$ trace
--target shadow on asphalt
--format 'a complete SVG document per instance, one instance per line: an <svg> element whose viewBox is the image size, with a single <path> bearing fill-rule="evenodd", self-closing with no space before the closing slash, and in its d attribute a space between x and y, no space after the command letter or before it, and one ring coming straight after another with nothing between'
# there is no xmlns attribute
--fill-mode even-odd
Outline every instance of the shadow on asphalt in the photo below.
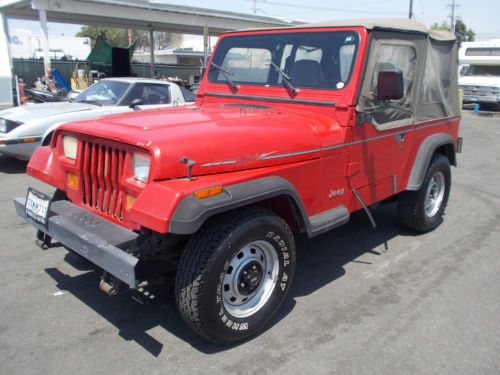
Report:
<svg viewBox="0 0 500 375"><path fill-rule="evenodd" d="M13 174L17 174L26 173L27 162L25 161L21 161L4 155L0 155L0 173Z"/></svg>
<svg viewBox="0 0 500 375"><path fill-rule="evenodd" d="M132 340L141 346L153 356L158 356L164 348L163 344L147 333L151 329L160 326L203 353L210 354L228 350L243 343L232 346L221 346L209 343L192 332L185 324L176 309L174 295L174 281L172 277L160 286L153 286L146 291L127 290L114 297L110 297L99 290L100 272L91 264L77 255L69 253L65 259L77 269L90 271L79 276L71 277L54 268L49 268L45 270L57 283L57 287L61 290L68 291L116 327L124 340ZM412 236L413 234L401 228L396 221L396 208L393 204L381 207L373 213L379 229L373 230L364 212L353 213L350 223L325 234L311 239L301 235L297 237L297 265L295 278L289 295L277 314L268 325L266 330L270 329L292 311L296 303L296 298L310 294L341 277L345 274L344 265L353 262L365 265L368 271L372 263L355 260L364 253L381 254L373 249L385 243L385 249L390 251L386 242L397 236Z"/></svg>

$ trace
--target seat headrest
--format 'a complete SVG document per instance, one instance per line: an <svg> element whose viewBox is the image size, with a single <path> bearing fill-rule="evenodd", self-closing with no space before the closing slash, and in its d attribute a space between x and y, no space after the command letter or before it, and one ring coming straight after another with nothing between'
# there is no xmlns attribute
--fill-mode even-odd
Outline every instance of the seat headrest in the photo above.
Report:
<svg viewBox="0 0 500 375"><path fill-rule="evenodd" d="M324 81L324 77L323 72L320 65L317 61L311 60L300 60L295 62L292 68L291 77L292 84L302 86L312 86L316 87L322 85Z"/></svg>

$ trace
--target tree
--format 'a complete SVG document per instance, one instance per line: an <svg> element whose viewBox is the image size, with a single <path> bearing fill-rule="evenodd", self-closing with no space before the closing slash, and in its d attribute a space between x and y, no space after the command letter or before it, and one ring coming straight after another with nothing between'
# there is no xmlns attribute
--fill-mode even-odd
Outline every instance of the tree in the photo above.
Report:
<svg viewBox="0 0 500 375"><path fill-rule="evenodd" d="M476 35L474 31L466 26L466 25L461 19L457 19L455 26L455 33L459 46L463 42L470 41L474 41ZM438 30L451 30L450 26L445 20L441 24L435 23L431 26L431 29Z"/></svg>
<svg viewBox="0 0 500 375"><path fill-rule="evenodd" d="M98 36L101 35L109 43L113 46L125 48L129 46L128 29L123 29L94 26L83 26L81 30L75 35L79 37L89 37L91 40L91 46L93 47ZM182 42L182 35L163 32L154 32L155 48L157 49L176 48L180 46ZM149 48L149 32L141 30L132 30L131 40L136 42L136 47L141 48Z"/></svg>
<svg viewBox="0 0 500 375"><path fill-rule="evenodd" d="M464 41L466 42L475 40L475 33L472 29L468 28L465 24L461 19L457 19L455 26L455 33L459 42L460 43Z"/></svg>

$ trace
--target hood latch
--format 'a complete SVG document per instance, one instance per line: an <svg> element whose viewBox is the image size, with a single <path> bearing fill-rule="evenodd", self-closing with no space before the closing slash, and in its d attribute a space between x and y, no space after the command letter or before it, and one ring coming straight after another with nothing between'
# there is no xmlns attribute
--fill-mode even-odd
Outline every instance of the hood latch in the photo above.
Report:
<svg viewBox="0 0 500 375"><path fill-rule="evenodd" d="M188 180L192 180L192 169L196 162L195 160L192 160L185 156L184 156L179 159L179 163L186 164L187 169L187 173L186 177Z"/></svg>

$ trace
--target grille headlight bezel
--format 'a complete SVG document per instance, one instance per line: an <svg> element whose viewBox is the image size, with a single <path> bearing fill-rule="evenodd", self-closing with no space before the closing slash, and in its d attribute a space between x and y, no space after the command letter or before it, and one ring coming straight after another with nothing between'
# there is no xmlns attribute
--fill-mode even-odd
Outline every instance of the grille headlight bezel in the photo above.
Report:
<svg viewBox="0 0 500 375"><path fill-rule="evenodd" d="M132 156L133 175L136 180L146 183L148 182L150 171L150 167L151 163L150 158L146 155L142 153L136 153L134 152Z"/></svg>
<svg viewBox="0 0 500 375"><path fill-rule="evenodd" d="M63 148L64 156L69 159L73 160L77 160L78 150L78 140L77 138L72 136L64 135L62 138L63 144Z"/></svg>

